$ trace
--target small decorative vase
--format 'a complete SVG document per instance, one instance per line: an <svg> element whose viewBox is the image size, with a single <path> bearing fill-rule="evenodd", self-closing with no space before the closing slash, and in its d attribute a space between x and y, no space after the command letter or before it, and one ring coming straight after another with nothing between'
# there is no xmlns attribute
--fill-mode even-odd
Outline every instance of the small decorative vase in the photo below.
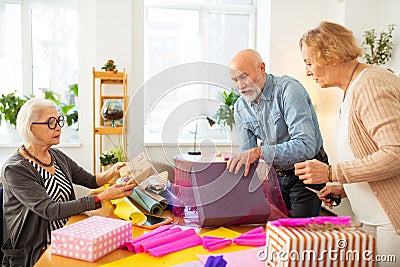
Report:
<svg viewBox="0 0 400 267"><path fill-rule="evenodd" d="M123 105L123 101L120 99L106 99L102 107L101 114L104 120L110 120L112 121L111 126L113 127L117 127L116 122L117 121L123 118L124 114L122 113L124 112Z"/></svg>

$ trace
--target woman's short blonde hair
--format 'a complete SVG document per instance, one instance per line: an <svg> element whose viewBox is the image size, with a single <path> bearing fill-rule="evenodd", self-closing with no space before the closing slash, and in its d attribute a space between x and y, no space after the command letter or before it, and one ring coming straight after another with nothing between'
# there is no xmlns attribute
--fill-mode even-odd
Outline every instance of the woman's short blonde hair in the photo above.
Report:
<svg viewBox="0 0 400 267"><path fill-rule="evenodd" d="M345 62L355 59L362 56L362 48L358 45L357 40L354 36L353 32L341 25L331 22L323 21L314 29L310 30L302 36L299 42L300 50L305 45L315 52L315 60L317 64L322 65Z"/></svg>
<svg viewBox="0 0 400 267"><path fill-rule="evenodd" d="M36 142L36 138L33 134L31 130L31 126L33 122L37 121L41 116L43 111L47 108L52 107L56 109L58 108L53 101L47 99L41 98L34 98L29 100L23 105L18 113L16 122L16 126L19 133L22 137L27 143L32 143Z"/></svg>

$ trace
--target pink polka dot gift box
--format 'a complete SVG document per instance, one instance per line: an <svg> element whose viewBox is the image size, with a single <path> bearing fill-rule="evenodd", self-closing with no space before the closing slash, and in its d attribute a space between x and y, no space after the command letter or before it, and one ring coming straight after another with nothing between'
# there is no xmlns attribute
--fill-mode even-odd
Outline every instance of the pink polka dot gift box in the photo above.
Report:
<svg viewBox="0 0 400 267"><path fill-rule="evenodd" d="M122 244L127 241L132 239L132 226L131 222L122 220L98 216L94 216L51 232L51 253L54 254L91 262L93 262L118 248Z"/></svg>

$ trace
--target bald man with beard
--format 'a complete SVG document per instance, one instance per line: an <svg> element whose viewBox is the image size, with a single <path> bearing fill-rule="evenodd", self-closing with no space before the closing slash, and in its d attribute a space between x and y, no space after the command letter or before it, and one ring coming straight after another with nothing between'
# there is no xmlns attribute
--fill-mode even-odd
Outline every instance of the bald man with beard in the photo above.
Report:
<svg viewBox="0 0 400 267"><path fill-rule="evenodd" d="M245 168L244 175L247 176L251 164L260 159L273 166L277 173L283 198L290 217L311 217L320 215L321 202L316 194L306 189L304 184L294 173L294 164L309 159L316 159L328 163L328 158L323 148L323 142L314 108L308 93L298 80L288 76L279 77L265 72L265 64L257 51L250 49L240 51L234 55L229 64L229 74L241 96L236 103L234 109L235 122L239 133L239 139L240 153L233 156L226 165L230 172L238 173L241 167ZM325 184L310 185L318 191L323 188Z"/></svg>

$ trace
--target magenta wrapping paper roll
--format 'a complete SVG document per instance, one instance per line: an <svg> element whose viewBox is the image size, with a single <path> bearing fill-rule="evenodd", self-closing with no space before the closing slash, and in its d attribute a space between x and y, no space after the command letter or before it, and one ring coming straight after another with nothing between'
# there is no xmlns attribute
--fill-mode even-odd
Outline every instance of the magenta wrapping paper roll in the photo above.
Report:
<svg viewBox="0 0 400 267"><path fill-rule="evenodd" d="M235 238L233 239L234 241L237 240L241 240L245 239L247 240L251 240L266 239L266 234L264 233L260 233L256 234L248 235L243 235Z"/></svg>
<svg viewBox="0 0 400 267"><path fill-rule="evenodd" d="M156 235L157 239L152 239L147 240L141 244L141 251L147 252L150 250L149 249L161 246L165 244L170 244L178 240L186 238L192 235L196 235L196 233L193 228L190 229L171 234L160 238Z"/></svg>
<svg viewBox="0 0 400 267"><path fill-rule="evenodd" d="M157 240L161 239L167 236L169 236L178 232L182 232L181 228L172 228L174 229L169 229L165 231L159 233L155 235L153 235L143 240L141 240L132 244L134 246L136 254L137 253L145 252L143 245L143 244Z"/></svg>
<svg viewBox="0 0 400 267"><path fill-rule="evenodd" d="M266 233L256 233L258 234L244 235L233 239L251 239L266 238Z"/></svg>
<svg viewBox="0 0 400 267"><path fill-rule="evenodd" d="M131 252L137 252L135 247L134 245L143 240L145 240L149 238L159 234L168 230L173 226L171 225L164 225L166 226L161 226L143 235L132 240L130 240L122 244L121 245L120 247L121 249L127 247L127 249ZM180 227L175 229L179 229L180 231Z"/></svg>
<svg viewBox="0 0 400 267"><path fill-rule="evenodd" d="M349 216L316 216L318 217L304 218L288 218L271 221L271 225L274 226L283 226L290 227L303 226L311 224L325 224L340 225L344 225L348 226L351 225L351 217Z"/></svg>
<svg viewBox="0 0 400 267"><path fill-rule="evenodd" d="M210 236L203 236L203 247L208 250L211 251L217 250L231 245L233 243L238 245L253 246L262 246L266 244L266 234L263 229L263 227L258 227L251 230L237 237L232 239L228 239Z"/></svg>
<svg viewBox="0 0 400 267"><path fill-rule="evenodd" d="M160 226L155 229L132 240L130 240L134 243L137 243L135 242L140 241L146 239L159 233L167 230L171 228L174 225L163 225L165 226Z"/></svg>
<svg viewBox="0 0 400 267"><path fill-rule="evenodd" d="M253 239L239 238L241 239L237 239L233 240L233 244L234 243L238 245L249 246L265 246L266 242L266 238Z"/></svg>
<svg viewBox="0 0 400 267"><path fill-rule="evenodd" d="M166 244L153 248L148 251L152 256L159 257L167 254L185 249L191 247L202 244L202 238L197 235L195 233L185 238L177 240L174 242Z"/></svg>
<svg viewBox="0 0 400 267"><path fill-rule="evenodd" d="M258 227L256 228L246 232L241 235L242 236L250 235L258 233L264 233L263 227Z"/></svg>
<svg viewBox="0 0 400 267"><path fill-rule="evenodd" d="M203 242L203 247L207 249L208 251L212 251L220 249L226 247L230 246L232 244L232 240L230 239L221 239L223 240L216 241L212 241L205 244Z"/></svg>
<svg viewBox="0 0 400 267"><path fill-rule="evenodd" d="M266 244L266 236L265 232L256 232L251 233L247 232L247 233L233 239L233 243L238 245L255 246L262 246Z"/></svg>
<svg viewBox="0 0 400 267"><path fill-rule="evenodd" d="M223 239L225 238L210 236L203 236L203 242L206 241L214 241Z"/></svg>

